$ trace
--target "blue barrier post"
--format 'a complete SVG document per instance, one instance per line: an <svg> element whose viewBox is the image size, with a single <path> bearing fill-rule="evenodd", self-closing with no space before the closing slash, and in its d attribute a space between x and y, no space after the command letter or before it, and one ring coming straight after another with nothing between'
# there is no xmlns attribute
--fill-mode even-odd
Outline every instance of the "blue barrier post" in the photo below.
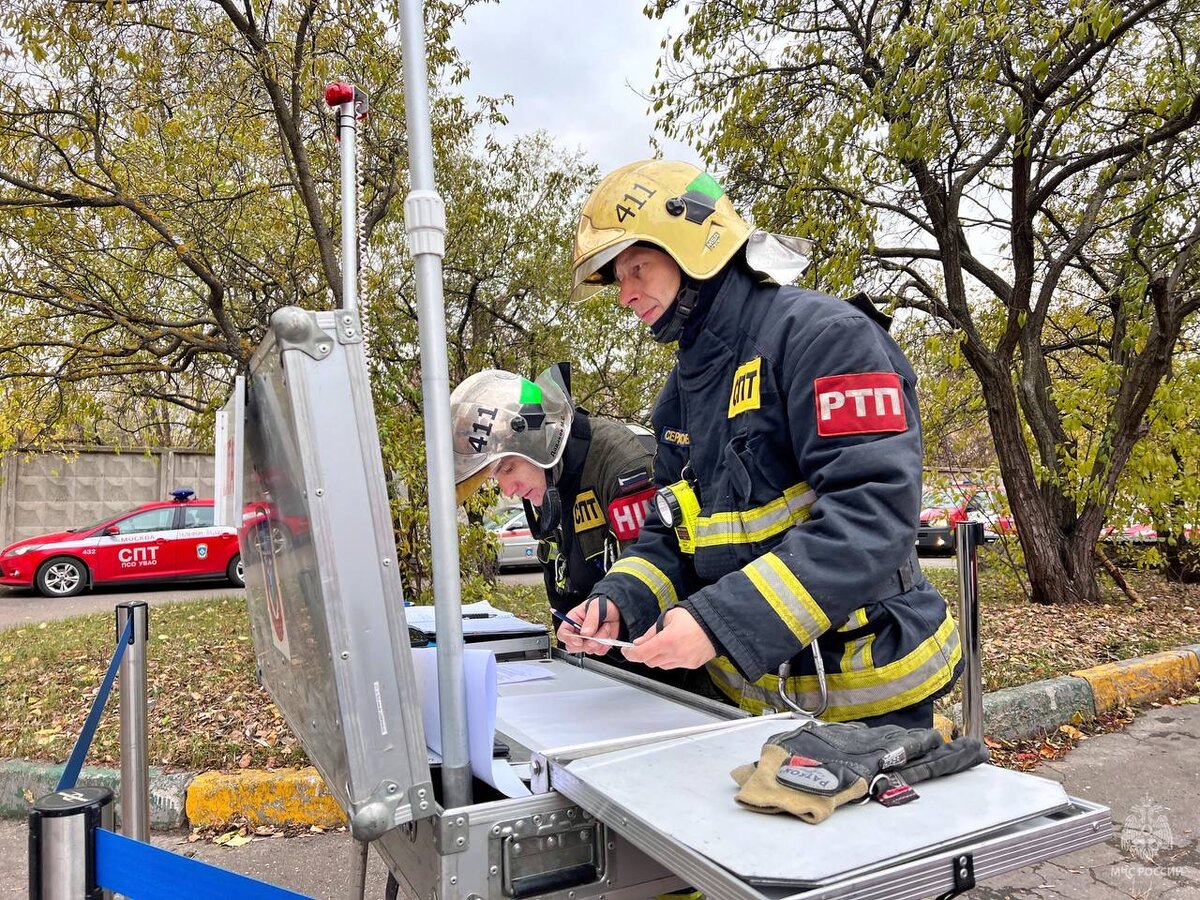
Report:
<svg viewBox="0 0 1200 900"><path fill-rule="evenodd" d="M120 720L120 790L121 830L126 836L142 841L149 841L150 825L147 729L146 653L148 634L148 606L143 600L117 604L116 621L118 640L131 620L132 628L119 669L120 683L119 706Z"/></svg>
<svg viewBox="0 0 1200 900"><path fill-rule="evenodd" d="M33 804L29 814L29 898L33 900L106 900L113 895L98 885L96 859L96 831L100 828L111 829L113 818L113 796L110 790L100 787L83 787L63 790L43 796Z"/></svg>
<svg viewBox="0 0 1200 900"><path fill-rule="evenodd" d="M61 792L74 787L93 738L116 675L117 669L132 633L132 620L127 620L123 631L119 634L117 646L98 691L58 783L56 790Z"/></svg>

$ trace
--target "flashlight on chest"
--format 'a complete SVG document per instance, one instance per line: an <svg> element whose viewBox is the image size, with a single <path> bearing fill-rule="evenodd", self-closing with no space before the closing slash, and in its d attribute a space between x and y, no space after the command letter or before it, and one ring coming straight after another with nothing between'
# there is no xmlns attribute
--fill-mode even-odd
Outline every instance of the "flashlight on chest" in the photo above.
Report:
<svg viewBox="0 0 1200 900"><path fill-rule="evenodd" d="M700 501L692 485L686 480L680 480L657 490L655 497L656 510L664 524L675 531L681 552L694 555L697 520L700 512Z"/></svg>

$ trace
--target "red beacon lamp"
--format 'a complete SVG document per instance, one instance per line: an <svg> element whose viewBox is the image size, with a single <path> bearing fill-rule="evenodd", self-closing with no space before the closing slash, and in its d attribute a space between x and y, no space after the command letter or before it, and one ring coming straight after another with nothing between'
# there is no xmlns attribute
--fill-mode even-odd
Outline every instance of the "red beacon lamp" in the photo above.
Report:
<svg viewBox="0 0 1200 900"><path fill-rule="evenodd" d="M355 103L354 111L357 118L362 119L366 117L368 108L368 99L366 94L353 85L347 82L332 82L325 88L324 95L325 102L330 108L335 109L344 104Z"/></svg>

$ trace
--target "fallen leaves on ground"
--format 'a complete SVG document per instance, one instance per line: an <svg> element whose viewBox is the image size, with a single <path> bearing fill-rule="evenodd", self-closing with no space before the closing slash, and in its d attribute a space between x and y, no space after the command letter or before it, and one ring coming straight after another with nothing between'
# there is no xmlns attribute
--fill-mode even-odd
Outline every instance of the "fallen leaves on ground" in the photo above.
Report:
<svg viewBox="0 0 1200 900"><path fill-rule="evenodd" d="M264 688L256 683L254 651L242 598L220 599L156 606L151 611L148 665L150 763L167 771L295 767L308 764L303 751ZM1126 572L1145 601L1134 608L1101 577L1105 603L1085 606L1032 606L988 571L980 575L984 688L989 691L1182 645L1200 644L1200 585L1175 586L1150 573ZM69 620L46 628L27 626L2 632L0 649L6 679L0 690L0 757L20 757L59 762L67 759L111 656L114 635L110 613ZM116 689L100 724L87 764L115 767L120 756ZM527 618L548 624L548 607L539 588L498 588L492 602ZM1062 732L1044 746L1015 750L1008 754L1031 753L1039 760L1053 759L1065 743L1081 739ZM931 567L925 571L955 607L957 592L955 572ZM1076 725L1085 737L1091 733L1086 725Z"/></svg>

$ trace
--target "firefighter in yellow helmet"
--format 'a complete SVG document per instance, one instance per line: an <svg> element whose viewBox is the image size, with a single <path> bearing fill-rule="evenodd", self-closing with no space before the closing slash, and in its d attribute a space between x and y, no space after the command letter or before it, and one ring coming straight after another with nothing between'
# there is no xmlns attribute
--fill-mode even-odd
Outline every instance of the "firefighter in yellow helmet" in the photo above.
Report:
<svg viewBox="0 0 1200 900"><path fill-rule="evenodd" d="M581 297L606 286L664 343L678 342L676 364L654 407L656 503L636 541L593 588L593 596L570 612L583 629L558 629L569 651L604 652L589 636L625 637L636 642L625 657L652 667L705 670L719 695L754 712L781 707L780 689L828 719L929 726L935 698L949 692L962 667L958 636L944 600L922 575L914 550L921 492L922 450L914 371L886 330L890 322L862 294L850 301L787 285L804 269L806 242L754 229L740 216L714 177L686 163L650 160L619 168L594 188L581 213L574 254L574 297Z"/></svg>

